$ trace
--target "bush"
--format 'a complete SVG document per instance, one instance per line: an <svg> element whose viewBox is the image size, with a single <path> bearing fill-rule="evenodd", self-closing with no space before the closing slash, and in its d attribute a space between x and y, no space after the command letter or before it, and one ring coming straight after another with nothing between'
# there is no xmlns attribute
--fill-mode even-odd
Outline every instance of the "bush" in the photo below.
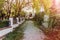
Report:
<svg viewBox="0 0 60 40"><path fill-rule="evenodd" d="M36 14L34 18L35 21L38 22L39 25L43 25L42 24L44 16L44 13L38 13L40 14Z"/></svg>
<svg viewBox="0 0 60 40"><path fill-rule="evenodd" d="M9 26L9 21L0 21L0 28L6 27Z"/></svg>

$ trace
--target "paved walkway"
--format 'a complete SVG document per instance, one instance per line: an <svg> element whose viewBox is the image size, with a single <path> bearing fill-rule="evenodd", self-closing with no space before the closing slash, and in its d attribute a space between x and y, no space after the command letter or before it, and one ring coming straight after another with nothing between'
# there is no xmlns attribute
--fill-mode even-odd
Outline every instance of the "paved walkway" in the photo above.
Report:
<svg viewBox="0 0 60 40"><path fill-rule="evenodd" d="M45 35L44 34L42 31L43 30L38 29L34 24L33 21L28 21L24 22L21 26L18 27L20 28L18 28L14 31L6 36L5 40L44 40ZM24 35L23 36L23 34L24 34Z"/></svg>
<svg viewBox="0 0 60 40"><path fill-rule="evenodd" d="M26 27L24 31L24 36L23 40L44 40L45 35L44 34L41 30L34 26L34 25L33 21L26 21L25 25L26 24L25 28Z"/></svg>

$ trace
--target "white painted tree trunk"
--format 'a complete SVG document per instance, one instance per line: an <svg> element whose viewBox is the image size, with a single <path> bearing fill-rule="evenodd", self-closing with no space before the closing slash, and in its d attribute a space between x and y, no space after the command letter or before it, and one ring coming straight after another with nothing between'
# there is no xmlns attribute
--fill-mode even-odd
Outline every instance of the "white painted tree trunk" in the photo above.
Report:
<svg viewBox="0 0 60 40"><path fill-rule="evenodd" d="M16 20L17 18L17 22L19 25L19 18L17 16Z"/></svg>
<svg viewBox="0 0 60 40"><path fill-rule="evenodd" d="M13 18L9 18L10 24L10 26L13 26Z"/></svg>
<svg viewBox="0 0 60 40"><path fill-rule="evenodd" d="M49 28L48 27L49 15L44 15L44 21L43 25L45 28Z"/></svg>
<svg viewBox="0 0 60 40"><path fill-rule="evenodd" d="M44 15L44 21L49 21L49 15Z"/></svg>
<svg viewBox="0 0 60 40"><path fill-rule="evenodd" d="M20 21L22 21L22 17L20 17Z"/></svg>

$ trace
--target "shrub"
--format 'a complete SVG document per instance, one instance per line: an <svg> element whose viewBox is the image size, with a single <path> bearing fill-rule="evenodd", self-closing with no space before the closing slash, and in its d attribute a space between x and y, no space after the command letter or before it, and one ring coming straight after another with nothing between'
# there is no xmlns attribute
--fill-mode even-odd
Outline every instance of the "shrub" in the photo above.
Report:
<svg viewBox="0 0 60 40"><path fill-rule="evenodd" d="M37 14L36 14L34 18L34 20L38 22L38 24L42 25L44 14L44 12L41 13Z"/></svg>
<svg viewBox="0 0 60 40"><path fill-rule="evenodd" d="M9 26L9 21L0 21L0 28L6 27Z"/></svg>

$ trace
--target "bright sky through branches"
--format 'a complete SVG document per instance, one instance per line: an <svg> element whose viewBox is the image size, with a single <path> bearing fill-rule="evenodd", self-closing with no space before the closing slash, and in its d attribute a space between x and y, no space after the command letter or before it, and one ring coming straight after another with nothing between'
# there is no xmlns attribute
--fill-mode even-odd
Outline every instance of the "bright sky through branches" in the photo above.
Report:
<svg viewBox="0 0 60 40"><path fill-rule="evenodd" d="M38 6L39 7L40 7L42 6L37 4L43 4L45 8L45 9L49 9L51 7L55 7L55 8L60 10L60 0L47 0L49 1L45 0L33 0L35 5L34 6L36 9L37 10L39 10ZM25 0L25 2L32 2L32 0ZM20 2L23 2L23 0L20 0ZM33 6L28 5L26 7L30 6L31 7ZM16 0L13 0L13 4L15 1ZM10 1L11 1L12 0L10 0ZM39 3L39 1L40 1L40 2ZM36 7L37 5L37 8Z"/></svg>

